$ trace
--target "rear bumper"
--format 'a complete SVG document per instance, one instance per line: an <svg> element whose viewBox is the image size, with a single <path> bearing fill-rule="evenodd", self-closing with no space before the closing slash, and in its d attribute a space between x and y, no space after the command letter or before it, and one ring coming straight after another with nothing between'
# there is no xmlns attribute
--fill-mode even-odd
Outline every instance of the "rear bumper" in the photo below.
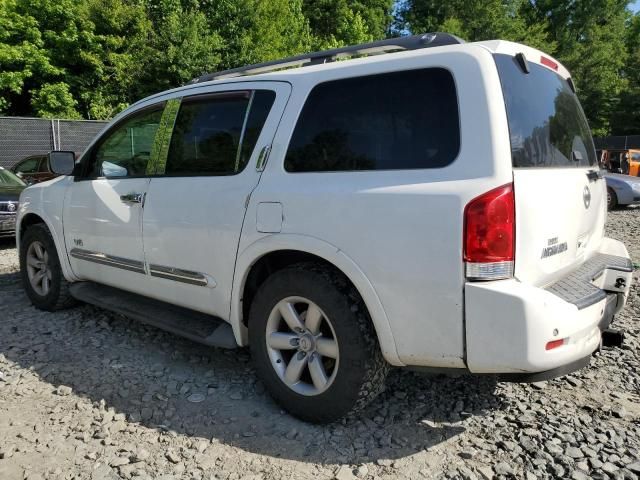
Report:
<svg viewBox="0 0 640 480"><path fill-rule="evenodd" d="M602 330L606 329L614 316L625 304L632 278L632 267L624 244L611 239L604 239L600 251L573 273L551 286L542 288L524 284L514 279L484 283L468 282L465 289L465 310L467 357L468 370L475 373L505 373L532 378L529 374L547 372L546 378L561 375L582 367L591 353L599 346ZM547 342L564 339L564 344L547 351Z"/></svg>

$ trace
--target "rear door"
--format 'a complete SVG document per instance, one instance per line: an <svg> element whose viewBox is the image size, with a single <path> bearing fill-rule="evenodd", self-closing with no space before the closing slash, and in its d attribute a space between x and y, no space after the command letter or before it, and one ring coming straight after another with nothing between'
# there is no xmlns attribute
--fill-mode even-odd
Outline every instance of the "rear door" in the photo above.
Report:
<svg viewBox="0 0 640 480"><path fill-rule="evenodd" d="M143 222L145 259L150 273L147 295L227 319L229 315L232 282L238 245L249 197L260 179L261 169L256 168L257 159L269 148L290 93L290 84L281 82L244 82L217 86L200 94L192 94L176 100L180 103L167 150L166 159L158 165L149 187Z"/></svg>
<svg viewBox="0 0 640 480"><path fill-rule="evenodd" d="M503 91L510 132L516 207L516 251L515 276L524 282L542 285L552 282L580 264L599 246L603 236L606 213L606 188L604 180L597 175L599 168L589 127L568 75L555 61L538 55L528 54L528 70L514 55L496 54L495 58Z"/></svg>

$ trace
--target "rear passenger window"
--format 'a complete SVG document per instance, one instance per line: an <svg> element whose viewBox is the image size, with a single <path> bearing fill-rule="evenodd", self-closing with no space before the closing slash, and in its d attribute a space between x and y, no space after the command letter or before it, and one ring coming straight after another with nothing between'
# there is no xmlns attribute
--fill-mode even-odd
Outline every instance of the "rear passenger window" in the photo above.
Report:
<svg viewBox="0 0 640 480"><path fill-rule="evenodd" d="M249 160L251 156L268 115L275 100L275 92L266 90L254 91L254 96L251 103L250 111L248 116L241 149L241 153L239 161L238 169L242 170Z"/></svg>
<svg viewBox="0 0 640 480"><path fill-rule="evenodd" d="M16 169L16 172L21 173L33 173L38 172L39 168L40 161L42 160L42 157L33 157L23 161Z"/></svg>
<svg viewBox="0 0 640 480"><path fill-rule="evenodd" d="M207 175L228 175L240 172L247 164L275 97L275 93L267 91L234 92L183 99L175 124L168 154L165 174L172 176Z"/></svg>
<svg viewBox="0 0 640 480"><path fill-rule="evenodd" d="M285 170L292 172L373 170L439 168L451 164L458 154L460 143L458 105L454 81L450 72L441 68L429 68L332 81L320 84L312 90L296 125L285 159Z"/></svg>

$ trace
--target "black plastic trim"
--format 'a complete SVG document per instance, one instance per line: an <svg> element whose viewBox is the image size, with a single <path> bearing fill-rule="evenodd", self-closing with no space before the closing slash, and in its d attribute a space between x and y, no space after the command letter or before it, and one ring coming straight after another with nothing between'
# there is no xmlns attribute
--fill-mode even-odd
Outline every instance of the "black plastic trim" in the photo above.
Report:
<svg viewBox="0 0 640 480"><path fill-rule="evenodd" d="M572 373L589 365L591 357L590 355L573 362L550 370L539 372L526 372L494 374L495 373L474 373L465 368L446 368L438 367L406 366L408 370L423 374L435 375L439 374L456 376L467 375L489 377L495 377L500 381L518 383L529 383L548 380Z"/></svg>
<svg viewBox="0 0 640 480"><path fill-rule="evenodd" d="M498 375L500 381L519 383L529 383L548 380L569 374L586 367L589 365L591 359L591 355L589 355L573 362L550 370L532 373L507 373Z"/></svg>
<svg viewBox="0 0 640 480"><path fill-rule="evenodd" d="M156 327L206 345L222 348L233 349L238 347L231 325L220 318L116 288L91 282L78 282L71 285L69 290L72 296L81 301L112 311L119 313L127 317Z"/></svg>
<svg viewBox="0 0 640 480"><path fill-rule="evenodd" d="M601 254L596 254L577 269L565 277L552 284L544 289L563 300L574 305L580 310L595 304L607 298L607 292L590 283L596 278L605 270L609 269L627 273L633 271L633 267L630 259L613 255Z"/></svg>

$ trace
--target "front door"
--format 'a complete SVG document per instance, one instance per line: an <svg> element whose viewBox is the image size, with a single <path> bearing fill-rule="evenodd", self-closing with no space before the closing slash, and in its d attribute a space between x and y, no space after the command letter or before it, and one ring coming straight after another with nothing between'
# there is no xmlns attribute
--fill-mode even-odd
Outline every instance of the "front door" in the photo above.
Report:
<svg viewBox="0 0 640 480"><path fill-rule="evenodd" d="M290 92L289 84L277 82L245 82L232 85L221 85L202 94L194 93L181 99L165 162L161 161L150 183L143 222L144 249L150 277L147 295L227 319L229 314L233 275L238 245L249 197L258 183L261 173L255 163L269 148Z"/></svg>
<svg viewBox="0 0 640 480"><path fill-rule="evenodd" d="M131 114L110 128L94 146L84 155L76 173L74 182L67 192L64 206L65 242L72 269L78 277L138 292L145 276L144 254L142 240L142 214L150 180L146 169L150 162L155 138L165 104L159 104Z"/></svg>

